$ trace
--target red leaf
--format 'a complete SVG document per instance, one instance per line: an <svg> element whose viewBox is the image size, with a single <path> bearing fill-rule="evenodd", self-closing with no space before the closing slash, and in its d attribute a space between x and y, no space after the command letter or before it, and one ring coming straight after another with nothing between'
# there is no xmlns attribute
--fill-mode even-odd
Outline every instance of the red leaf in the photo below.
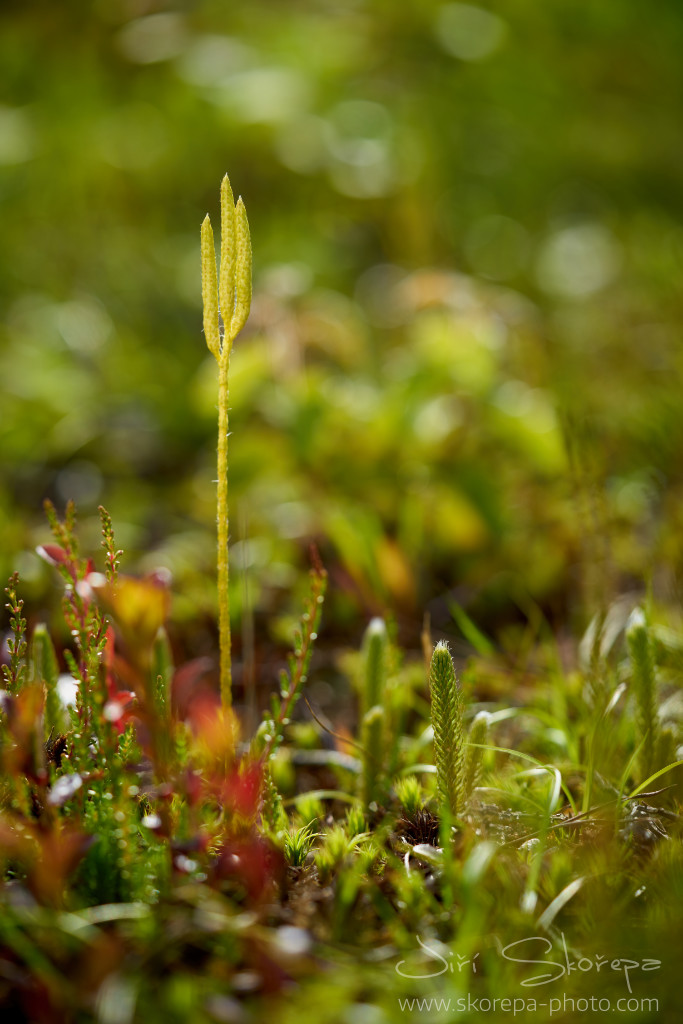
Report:
<svg viewBox="0 0 683 1024"><path fill-rule="evenodd" d="M256 835L228 840L221 849L214 866L214 879L221 881L236 881L244 886L251 901L268 898L273 883L283 877L284 867L284 859L282 853L269 841Z"/></svg>
<svg viewBox="0 0 683 1024"><path fill-rule="evenodd" d="M212 691L208 683L204 678L214 667L213 661L207 657L200 657L182 665L175 671L171 685L172 703L179 717L183 719L187 716L190 704L199 694L210 695Z"/></svg>
<svg viewBox="0 0 683 1024"><path fill-rule="evenodd" d="M255 817L258 810L262 776L262 771L259 764L252 764L241 770L235 770L225 779L221 787L222 803L235 813L248 818Z"/></svg>
<svg viewBox="0 0 683 1024"><path fill-rule="evenodd" d="M52 544L39 545L36 549L37 554L50 564L55 566L67 564L68 560L66 553L60 546Z"/></svg>

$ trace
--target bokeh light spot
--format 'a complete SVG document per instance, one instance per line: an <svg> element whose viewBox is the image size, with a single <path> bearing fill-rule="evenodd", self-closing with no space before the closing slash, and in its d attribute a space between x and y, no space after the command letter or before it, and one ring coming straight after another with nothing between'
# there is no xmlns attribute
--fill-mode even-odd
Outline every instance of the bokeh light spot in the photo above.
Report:
<svg viewBox="0 0 683 1024"><path fill-rule="evenodd" d="M492 55L499 47L504 39L506 27L505 22L498 16L477 6L460 3L444 4L438 11L435 24L435 31L438 40L447 53L463 61L479 61Z"/></svg>

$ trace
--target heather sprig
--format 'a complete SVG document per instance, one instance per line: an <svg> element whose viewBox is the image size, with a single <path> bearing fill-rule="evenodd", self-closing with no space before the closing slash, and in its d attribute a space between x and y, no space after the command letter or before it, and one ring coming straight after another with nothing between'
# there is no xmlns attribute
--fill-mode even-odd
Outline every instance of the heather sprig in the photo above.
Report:
<svg viewBox="0 0 683 1024"><path fill-rule="evenodd" d="M76 535L76 507L73 501L69 500L66 505L64 519L60 521L53 503L47 498L44 503L45 512L54 538L62 553L62 557L57 559L55 564L68 584L74 583L77 578L82 578L86 571L85 563L81 564L79 557L78 541ZM46 548L41 548L38 553L47 554L48 560L52 560L50 550Z"/></svg>
<svg viewBox="0 0 683 1024"><path fill-rule="evenodd" d="M299 626L294 635L294 653L288 657L288 670L282 669L280 677L280 695L273 694L270 712L265 715L255 738L254 751L265 765L282 742L284 730L289 721L306 681L313 646L317 633L327 581L327 574L315 554L313 566L310 571L310 587Z"/></svg>
<svg viewBox="0 0 683 1024"><path fill-rule="evenodd" d="M85 579L92 570L92 562L79 557L75 533L76 511L73 502L68 502L64 520L60 520L52 504L46 501L45 508L56 544L39 548L40 553L59 570L66 584L62 604L64 619L74 641L75 652L64 650L64 659L71 674L77 683L75 708L71 709L74 727L72 741L76 765L90 763L94 749L101 758L112 752L112 724L103 716L108 697L104 654L107 643L109 625L93 598Z"/></svg>
<svg viewBox="0 0 683 1024"><path fill-rule="evenodd" d="M98 509L100 516L102 528L102 546L105 550L106 554L105 567L105 574L108 582L115 585L117 581L119 564L123 551L120 549L116 549L112 519L110 514L103 506L99 506Z"/></svg>
<svg viewBox="0 0 683 1024"><path fill-rule="evenodd" d="M17 594L17 589L20 575L16 572L10 576L5 592L8 599L5 606L10 613L10 623L11 635L6 642L10 660L9 665L2 665L4 681L7 692L17 694L20 690L26 677L26 653L27 649L26 634L26 621L22 614L24 602Z"/></svg>

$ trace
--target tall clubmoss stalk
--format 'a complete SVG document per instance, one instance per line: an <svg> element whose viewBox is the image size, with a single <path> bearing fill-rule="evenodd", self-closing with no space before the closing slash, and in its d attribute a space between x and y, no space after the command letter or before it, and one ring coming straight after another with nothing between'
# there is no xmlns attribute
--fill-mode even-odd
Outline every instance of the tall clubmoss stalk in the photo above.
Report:
<svg viewBox="0 0 683 1024"><path fill-rule="evenodd" d="M229 362L233 342L246 323L250 311L252 288L252 255L247 213L240 197L235 205L229 178L226 173L221 185L221 244L220 277L217 273L213 231L208 213L202 225L201 242L203 321L206 343L218 363L219 372L218 391L217 516L218 547L217 552L221 698L225 708L232 703L231 641L229 589L229 519L228 510Z"/></svg>
<svg viewBox="0 0 683 1024"><path fill-rule="evenodd" d="M222 703L226 707L232 703L231 637L229 581L229 519L228 496L228 447L229 425L228 405L229 399L229 351L219 362L219 392L218 407L219 415L217 461L217 565L219 617L220 671L220 686Z"/></svg>
<svg viewBox="0 0 683 1024"><path fill-rule="evenodd" d="M455 671L448 647L443 640L436 645L432 656L430 670L431 715L434 737L434 746L437 775L437 791L441 814L453 818L458 816L463 801L464 771L463 698L457 683Z"/></svg>

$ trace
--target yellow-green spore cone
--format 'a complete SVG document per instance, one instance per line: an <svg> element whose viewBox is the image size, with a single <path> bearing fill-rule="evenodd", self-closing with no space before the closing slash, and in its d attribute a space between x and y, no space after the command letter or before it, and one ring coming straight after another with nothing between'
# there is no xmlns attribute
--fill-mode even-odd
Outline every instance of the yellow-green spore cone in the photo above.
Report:
<svg viewBox="0 0 683 1024"><path fill-rule="evenodd" d="M240 196L235 209L236 218L236 251L237 255L235 269L234 307L230 323L230 337L234 340L245 325L249 315L252 295L252 253L249 226L245 206Z"/></svg>
<svg viewBox="0 0 683 1024"><path fill-rule="evenodd" d="M233 193L227 173L221 184L221 246L219 292L220 307L226 331L228 334L234 305L235 279L235 272L237 256L236 239L236 214ZM234 335L227 340L233 341Z"/></svg>
<svg viewBox="0 0 683 1024"><path fill-rule="evenodd" d="M220 337L216 261L213 230L208 213L202 223L201 232L202 297L203 301L203 324L205 337L208 348L218 361L220 357Z"/></svg>

